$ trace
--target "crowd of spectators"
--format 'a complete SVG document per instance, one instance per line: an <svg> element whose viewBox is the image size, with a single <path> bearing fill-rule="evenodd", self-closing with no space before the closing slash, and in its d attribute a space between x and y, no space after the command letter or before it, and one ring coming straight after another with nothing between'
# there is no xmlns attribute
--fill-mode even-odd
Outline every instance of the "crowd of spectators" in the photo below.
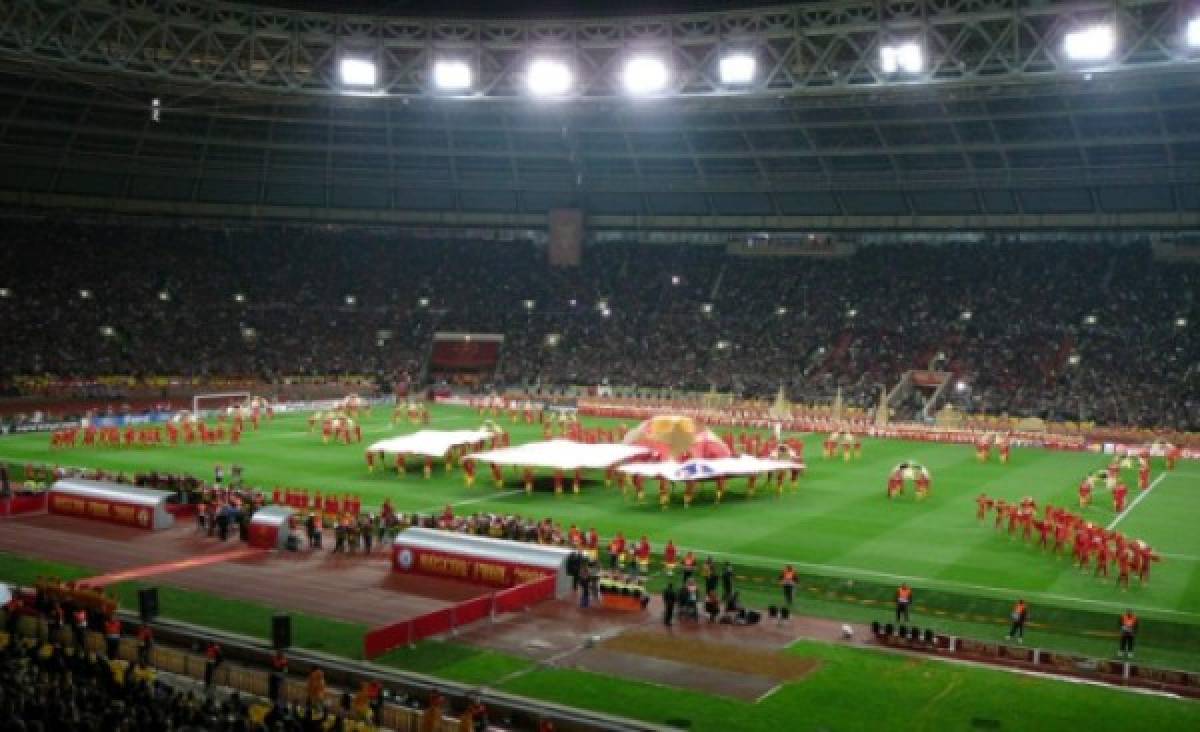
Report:
<svg viewBox="0 0 1200 732"><path fill-rule="evenodd" d="M269 381L296 374L371 374L384 384L417 377L435 330L501 333L506 338L494 384L536 389L568 384L711 389L771 397L782 384L793 402L828 402L839 388L847 405L869 406L907 370L934 367L952 372L965 386L952 395L968 411L1177 428L1200 426L1198 308L1200 266L1155 261L1149 245L1114 246L1071 243L872 246L842 258L741 257L715 247L618 244L590 244L578 268L551 268L541 247L529 241L440 241L375 230L302 227L211 228L10 219L0 224L0 326L6 334L0 388L12 393L17 374L48 374L81 378L101 374L248 375Z"/></svg>

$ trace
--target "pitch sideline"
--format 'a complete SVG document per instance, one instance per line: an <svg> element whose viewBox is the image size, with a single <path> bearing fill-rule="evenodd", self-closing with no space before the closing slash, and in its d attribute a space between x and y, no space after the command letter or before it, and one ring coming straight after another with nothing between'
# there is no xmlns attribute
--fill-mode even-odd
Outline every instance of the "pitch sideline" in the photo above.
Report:
<svg viewBox="0 0 1200 732"><path fill-rule="evenodd" d="M1163 472L1160 476L1153 481L1146 490L1141 492L1125 510L1115 517L1113 521L1105 529L1111 532L1123 519L1127 515L1144 499L1152 493L1154 488L1170 474Z"/></svg>

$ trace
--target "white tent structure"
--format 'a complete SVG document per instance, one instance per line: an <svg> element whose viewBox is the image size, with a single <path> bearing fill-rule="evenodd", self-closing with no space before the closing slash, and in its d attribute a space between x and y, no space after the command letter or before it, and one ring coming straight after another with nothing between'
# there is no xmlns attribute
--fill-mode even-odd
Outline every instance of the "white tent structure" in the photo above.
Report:
<svg viewBox="0 0 1200 732"><path fill-rule="evenodd" d="M479 444L492 438L497 433L487 430L422 430L412 434L380 440L367 447L365 451L376 454L381 453L388 455L405 455L442 458L450 449Z"/></svg>
<svg viewBox="0 0 1200 732"><path fill-rule="evenodd" d="M472 454L466 457L477 462L510 467L542 468L566 471L581 470L605 470L626 461L651 455L652 450L643 446L614 443L588 444L562 439L530 443Z"/></svg>

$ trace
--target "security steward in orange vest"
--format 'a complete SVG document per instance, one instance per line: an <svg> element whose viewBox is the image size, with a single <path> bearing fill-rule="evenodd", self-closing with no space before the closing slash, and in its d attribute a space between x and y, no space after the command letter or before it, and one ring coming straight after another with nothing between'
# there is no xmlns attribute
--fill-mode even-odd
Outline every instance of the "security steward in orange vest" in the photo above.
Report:
<svg viewBox="0 0 1200 732"><path fill-rule="evenodd" d="M1138 618L1131 609L1127 609L1121 617L1119 622L1120 632L1119 655L1128 658L1132 658L1134 654L1134 649L1135 637L1138 625Z"/></svg>
<svg viewBox="0 0 1200 732"><path fill-rule="evenodd" d="M792 565L788 564L785 567L779 578L779 583L783 591L786 606L791 609L794 602L795 589L797 581L797 575Z"/></svg>
<svg viewBox="0 0 1200 732"><path fill-rule="evenodd" d="M912 600L912 590L907 584L903 584L897 589L896 596L896 602L895 615L897 623L902 619L907 623L910 619L909 613Z"/></svg>

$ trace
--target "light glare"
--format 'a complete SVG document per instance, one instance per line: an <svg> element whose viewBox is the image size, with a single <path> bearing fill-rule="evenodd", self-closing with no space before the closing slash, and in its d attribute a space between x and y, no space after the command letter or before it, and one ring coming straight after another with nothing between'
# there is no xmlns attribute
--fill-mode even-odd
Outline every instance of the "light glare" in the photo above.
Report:
<svg viewBox="0 0 1200 732"><path fill-rule="evenodd" d="M539 59L532 62L528 68L527 75L527 85L530 92L537 96L551 96L564 94L570 89L572 82L572 74L567 65L559 61L547 59Z"/></svg>
<svg viewBox="0 0 1200 732"><path fill-rule="evenodd" d="M1114 28L1109 25L1099 25L1081 30L1067 33L1064 40L1064 51L1068 59L1079 61L1099 61L1109 58L1114 53L1116 46L1116 38Z"/></svg>
<svg viewBox="0 0 1200 732"><path fill-rule="evenodd" d="M1192 48L1200 48L1200 17L1190 20L1186 28L1185 40L1187 45Z"/></svg>
<svg viewBox="0 0 1200 732"><path fill-rule="evenodd" d="M719 72L721 82L725 84L750 84L754 79L756 68L756 61L754 57L748 54L732 54L720 59Z"/></svg>
<svg viewBox="0 0 1200 732"><path fill-rule="evenodd" d="M376 63L368 60L349 58L343 58L340 63L339 69L342 83L347 86L366 87L372 87L376 85L377 75Z"/></svg>
<svg viewBox="0 0 1200 732"><path fill-rule="evenodd" d="M440 61L435 64L433 72L434 83L437 88L449 91L459 91L469 89L472 83L472 74L471 69L465 61Z"/></svg>
<svg viewBox="0 0 1200 732"><path fill-rule="evenodd" d="M633 94L648 94L661 91L667 86L668 72L665 63L660 59L648 57L641 57L628 60L625 65L623 79L626 90Z"/></svg>
<svg viewBox="0 0 1200 732"><path fill-rule="evenodd" d="M924 63L923 54L919 45L914 42L907 42L899 44L881 47L881 67L885 74L893 74L900 72L911 74L920 73L923 69Z"/></svg>

